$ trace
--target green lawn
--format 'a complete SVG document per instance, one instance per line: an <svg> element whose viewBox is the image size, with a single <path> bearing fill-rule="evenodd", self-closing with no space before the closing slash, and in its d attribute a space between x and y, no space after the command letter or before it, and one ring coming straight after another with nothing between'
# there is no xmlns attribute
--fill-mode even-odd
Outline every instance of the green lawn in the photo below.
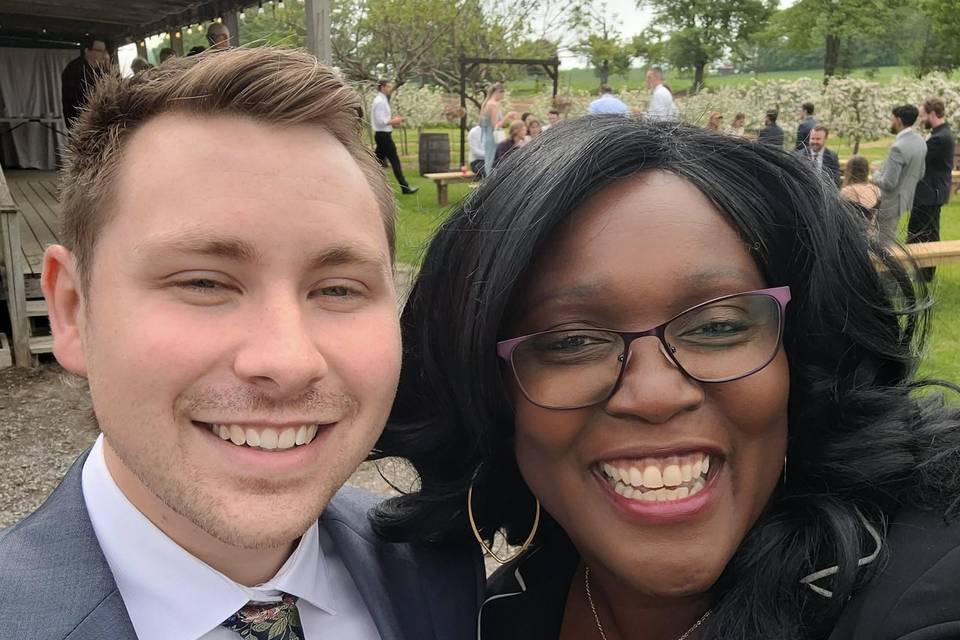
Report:
<svg viewBox="0 0 960 640"><path fill-rule="evenodd" d="M419 176L417 164L417 133L411 130L407 134L407 153L403 154L402 140L398 139L406 177L411 184L421 188L415 195L401 195L391 174L389 180L396 190L399 206L397 244L398 261L414 265L419 263L424 249L435 229L445 218L452 207L470 191L469 184L456 184L449 187L450 207L442 207L437 204L436 190L433 182ZM926 354L920 370L920 375L960 382L960 264L938 268L938 274L932 290L935 300L932 329ZM960 239L960 198L943 209L941 235L944 240ZM872 160L882 160L892 139L861 145L861 153ZM451 143L451 168L459 165L459 137L456 131L438 130L449 132ZM836 149L843 156L849 156L851 151L838 144ZM902 221L901 237L905 237L906 217Z"/></svg>

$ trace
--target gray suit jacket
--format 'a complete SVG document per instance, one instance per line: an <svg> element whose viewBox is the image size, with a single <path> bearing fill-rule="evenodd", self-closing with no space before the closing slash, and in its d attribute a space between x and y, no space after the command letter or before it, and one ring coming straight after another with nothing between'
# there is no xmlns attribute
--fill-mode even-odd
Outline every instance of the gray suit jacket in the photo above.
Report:
<svg viewBox="0 0 960 640"><path fill-rule="evenodd" d="M60 485L37 511L0 535L0 637L21 640L136 640L136 635L108 565L100 549L82 495L81 472L86 453L75 462ZM485 577L479 554L470 547L387 543L373 534L365 514L377 501L374 495L346 486L337 493L320 519L333 539L376 624L382 640L459 640L476 635L476 616L483 596Z"/></svg>
<svg viewBox="0 0 960 640"><path fill-rule="evenodd" d="M909 130L904 135L898 136L891 148L887 158L873 180L880 188L882 193L880 210L878 216L885 219L897 218L912 206L917 184L924 175L925 170L926 144L923 138L913 130Z"/></svg>

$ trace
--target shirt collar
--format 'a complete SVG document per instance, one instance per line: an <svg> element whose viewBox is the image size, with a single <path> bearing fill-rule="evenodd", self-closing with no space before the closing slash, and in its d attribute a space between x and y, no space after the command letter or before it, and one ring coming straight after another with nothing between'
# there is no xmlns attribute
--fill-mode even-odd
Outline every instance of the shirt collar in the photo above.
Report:
<svg viewBox="0 0 960 640"><path fill-rule="evenodd" d="M895 138L899 138L909 134L909 133L913 131L911 127L906 127L900 131Z"/></svg>
<svg viewBox="0 0 960 640"><path fill-rule="evenodd" d="M314 523L302 537L294 552L271 580L256 587L246 587L237 583L192 555L163 533L134 506L119 489L106 466L103 451L103 436L100 435L83 467L82 480L84 498L96 536L113 575L139 640L164 640L168 638L199 639L249 602L279 600L280 591L292 594L331 614L336 614L327 568L319 541L318 523Z"/></svg>

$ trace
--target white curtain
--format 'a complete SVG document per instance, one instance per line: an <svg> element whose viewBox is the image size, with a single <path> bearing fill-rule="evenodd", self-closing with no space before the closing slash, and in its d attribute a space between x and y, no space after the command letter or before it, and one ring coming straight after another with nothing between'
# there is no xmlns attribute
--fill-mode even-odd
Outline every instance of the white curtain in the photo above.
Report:
<svg viewBox="0 0 960 640"><path fill-rule="evenodd" d="M25 117L55 118L59 121L54 125L59 131L63 131L61 96L61 73L65 66L80 54L74 50L0 47L0 117L10 118ZM56 159L67 141L64 137L37 123L27 123L11 132L9 124L0 124L0 164L6 168L29 168L51 170L56 168Z"/></svg>

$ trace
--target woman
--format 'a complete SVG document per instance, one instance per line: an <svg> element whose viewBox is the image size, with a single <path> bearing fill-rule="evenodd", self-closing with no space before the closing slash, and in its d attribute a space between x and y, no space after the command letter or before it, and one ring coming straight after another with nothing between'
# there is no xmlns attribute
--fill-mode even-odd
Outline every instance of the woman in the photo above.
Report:
<svg viewBox="0 0 960 640"><path fill-rule="evenodd" d="M497 147L497 142L495 132L499 131L508 122L516 117L515 111L508 113L506 117L502 116L500 110L500 104L505 94L504 86L500 83L493 83L488 89L480 110L480 125L485 155L484 174L489 175L493 168Z"/></svg>
<svg viewBox="0 0 960 640"><path fill-rule="evenodd" d="M943 620L960 620L956 601L960 527L939 528L960 494L960 417L934 394L917 394L912 378L924 320L905 270L881 246L871 243L810 168L779 150L686 125L599 116L567 124L516 153L445 221L430 247L404 313L404 369L391 423L378 445L382 455L408 456L419 473L420 490L382 504L375 517L380 531L396 539L431 540L461 536L471 527L487 546L498 529L523 552L492 577L479 623L482 639L672 640L819 639L828 638L846 603L887 560L910 578L890 581L880 573L867 600L853 599L833 640L896 638ZM953 638L954 627L914 638ZM935 580L954 582L943 592L927 589ZM898 307L890 301L888 280L898 288ZM884 633L859 631L878 622Z"/></svg>
<svg viewBox="0 0 960 640"><path fill-rule="evenodd" d="M710 114L706 128L711 131L720 133L723 120L722 113L717 111L710 112Z"/></svg>
<svg viewBox="0 0 960 640"><path fill-rule="evenodd" d="M510 125L508 139L497 145L494 158L494 167L499 166L505 156L515 149L522 147L527 144L527 129L522 120L518 120Z"/></svg>
<svg viewBox="0 0 960 640"><path fill-rule="evenodd" d="M744 129L746 117L744 113L738 111L735 115L725 133L735 136L743 137L745 134L745 129Z"/></svg>
<svg viewBox="0 0 960 640"><path fill-rule="evenodd" d="M528 143L539 136L542 133L543 129L539 120L534 117L532 117L526 120L527 134L525 137L525 142Z"/></svg>
<svg viewBox="0 0 960 640"><path fill-rule="evenodd" d="M870 228L876 228L876 217L879 210L881 194L879 187L869 182L870 165L867 158L858 155L851 158L846 162L844 180L840 193L841 198L853 204L862 215Z"/></svg>

